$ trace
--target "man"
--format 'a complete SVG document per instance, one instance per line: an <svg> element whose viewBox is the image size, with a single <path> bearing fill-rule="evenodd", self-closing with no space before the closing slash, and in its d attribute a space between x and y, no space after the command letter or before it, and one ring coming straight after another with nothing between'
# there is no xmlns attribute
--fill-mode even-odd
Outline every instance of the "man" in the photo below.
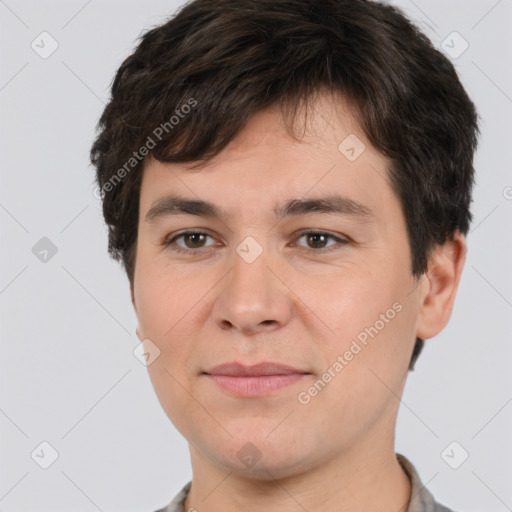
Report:
<svg viewBox="0 0 512 512"><path fill-rule="evenodd" d="M409 512L446 511L422 484L412 462L394 451L394 434L400 396L425 340L437 335L448 322L464 263L478 131L476 111L451 64L397 8L365 0L196 0L182 7L170 21L147 32L116 74L91 154L101 192L111 255L124 262L151 379L164 411L189 443L193 478L163 511L301 510Z"/></svg>

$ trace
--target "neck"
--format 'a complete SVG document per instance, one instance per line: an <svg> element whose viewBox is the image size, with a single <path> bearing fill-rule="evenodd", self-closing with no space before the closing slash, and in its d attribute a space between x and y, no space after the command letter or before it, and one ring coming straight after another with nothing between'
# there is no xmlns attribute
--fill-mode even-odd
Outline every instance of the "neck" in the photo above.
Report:
<svg viewBox="0 0 512 512"><path fill-rule="evenodd" d="M360 447L346 451L307 471L283 478L276 479L271 477L272 470L268 471L269 479L250 478L214 465L191 447L193 475L191 488L185 502L185 510L196 510L202 512L233 512L241 510L255 512L263 509L267 512L282 512L302 510L321 510L338 512L376 510L383 512L403 512L407 510L411 494L411 486L409 478L397 460L392 443L388 450L376 450L370 445L363 454Z"/></svg>

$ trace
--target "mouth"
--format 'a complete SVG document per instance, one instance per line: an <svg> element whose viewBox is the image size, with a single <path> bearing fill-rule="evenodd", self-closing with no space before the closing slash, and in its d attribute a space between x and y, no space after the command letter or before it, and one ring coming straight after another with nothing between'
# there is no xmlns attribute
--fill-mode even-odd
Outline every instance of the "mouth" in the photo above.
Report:
<svg viewBox="0 0 512 512"><path fill-rule="evenodd" d="M265 362L250 366L243 365L239 363L233 362L215 366L202 374L215 383L219 388L228 393L237 397L262 397L298 382L311 373L307 371L278 363L272 362Z"/></svg>

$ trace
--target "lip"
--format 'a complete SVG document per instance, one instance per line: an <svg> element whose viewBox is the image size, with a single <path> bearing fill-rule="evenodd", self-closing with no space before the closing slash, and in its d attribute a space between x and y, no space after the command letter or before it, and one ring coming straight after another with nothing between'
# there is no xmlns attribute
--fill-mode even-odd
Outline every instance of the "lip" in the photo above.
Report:
<svg viewBox="0 0 512 512"><path fill-rule="evenodd" d="M294 374L303 374L310 373L303 370L279 363L275 362L263 362L253 365L245 365L235 362L231 362L218 365L208 370L204 373L211 375L220 375L238 377L288 375Z"/></svg>
<svg viewBox="0 0 512 512"><path fill-rule="evenodd" d="M305 377L309 372L278 363L272 362L264 362L249 366L234 362L219 365L212 368L206 372L203 373L223 390L237 397L259 397L268 395L278 390L296 383Z"/></svg>

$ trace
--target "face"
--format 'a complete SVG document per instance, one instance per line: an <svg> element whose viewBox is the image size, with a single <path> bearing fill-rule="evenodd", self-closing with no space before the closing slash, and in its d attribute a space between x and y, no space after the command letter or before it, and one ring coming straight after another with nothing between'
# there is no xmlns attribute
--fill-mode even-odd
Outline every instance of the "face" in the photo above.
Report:
<svg viewBox="0 0 512 512"><path fill-rule="evenodd" d="M398 402L394 393L401 394L418 329L421 287L410 273L411 259L405 221L400 204L389 183L386 158L370 145L341 100L334 107L331 99L322 96L308 122L307 130L300 143L289 137L277 106L266 109L253 116L242 132L219 155L200 170L189 170L190 164L165 164L149 158L145 163L142 182L133 299L139 323L138 335L151 353L157 346L160 354L147 368L164 411L190 444L195 455L218 467L264 479L269 477L266 469L276 478L303 471L368 445L369 440L392 439ZM207 375L212 366L232 362L248 366L267 361L295 367L301 375L281 378L238 378L236 388L222 387L237 380ZM182 208L170 203L170 197L212 203L210 210Z"/></svg>

